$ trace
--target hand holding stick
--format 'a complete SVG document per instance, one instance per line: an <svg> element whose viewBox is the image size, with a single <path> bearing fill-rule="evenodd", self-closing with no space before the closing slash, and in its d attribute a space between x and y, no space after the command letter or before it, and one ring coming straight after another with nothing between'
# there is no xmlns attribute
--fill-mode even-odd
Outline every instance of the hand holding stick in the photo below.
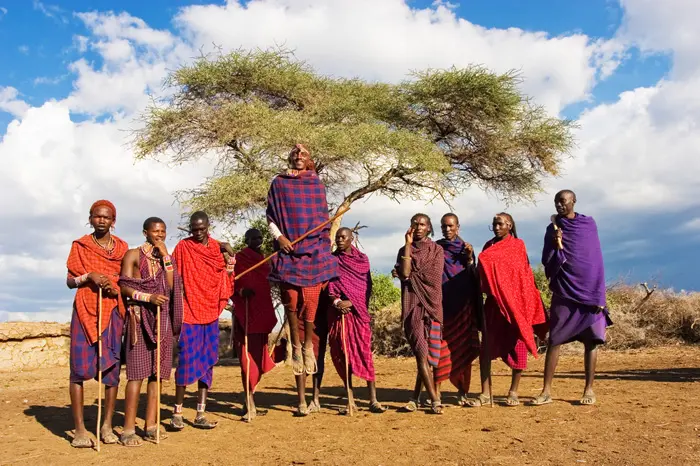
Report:
<svg viewBox="0 0 700 466"><path fill-rule="evenodd" d="M553 214L550 218L555 234L557 249L562 250L563 250L563 246L561 232L556 222L557 216L556 214Z"/></svg>

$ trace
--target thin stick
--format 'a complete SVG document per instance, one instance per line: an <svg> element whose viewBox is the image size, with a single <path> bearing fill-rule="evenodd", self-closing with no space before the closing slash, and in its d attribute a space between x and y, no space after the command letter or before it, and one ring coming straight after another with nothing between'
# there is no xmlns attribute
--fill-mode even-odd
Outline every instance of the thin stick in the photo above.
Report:
<svg viewBox="0 0 700 466"><path fill-rule="evenodd" d="M98 335L98 359L97 363L98 381L98 410L96 431L97 447L97 452L100 452L100 429L102 409L102 352L103 354L101 325L102 321L102 288L98 287L98 321L97 325Z"/></svg>
<svg viewBox="0 0 700 466"><path fill-rule="evenodd" d="M556 222L557 216L556 214L553 214L550 218L553 228L555 232L559 230L559 228ZM557 249L562 250L563 250L563 246L561 238L557 237Z"/></svg>
<svg viewBox="0 0 700 466"><path fill-rule="evenodd" d="M253 413L251 409L250 376L250 353L248 345L248 329L249 307L249 300L246 296L245 301L245 314L244 337L244 342L246 358L246 386L245 390L246 394L247 415L247 422L251 422L253 417Z"/></svg>
<svg viewBox="0 0 700 466"><path fill-rule="evenodd" d="M333 217L314 228L308 231L304 234L295 240L291 242L291 246L293 246L306 238L322 229L326 226L331 223L339 217L343 215L350 210L349 206L342 209L336 213ZM244 275L254 270L278 255L280 251L279 250L274 252L261 261L247 269L243 271L234 278L234 280L237 280Z"/></svg>
<svg viewBox="0 0 700 466"><path fill-rule="evenodd" d="M285 326L287 322L287 315L285 311L285 316L281 327L273 344L269 350L269 354L271 357L279 341L284 330Z"/></svg>
<svg viewBox="0 0 700 466"><path fill-rule="evenodd" d="M490 405L493 409L494 405L493 392L492 376L491 369L491 358L489 345L487 325L485 311L485 306L482 304L481 309L483 332L484 348L484 352L485 358L488 362L489 366L488 376L489 390L489 395Z"/></svg>
<svg viewBox="0 0 700 466"><path fill-rule="evenodd" d="M345 314L341 314L341 326L343 343L344 351L345 371L346 379L346 386L348 401L348 414L353 417L353 409L351 401L350 392L350 383L349 366L348 357L346 336L345 323Z"/></svg>
<svg viewBox="0 0 700 466"><path fill-rule="evenodd" d="M156 434L156 444L159 444L160 440L161 407L161 380L160 376L161 354L161 306L157 306L157 337L156 360L157 404Z"/></svg>

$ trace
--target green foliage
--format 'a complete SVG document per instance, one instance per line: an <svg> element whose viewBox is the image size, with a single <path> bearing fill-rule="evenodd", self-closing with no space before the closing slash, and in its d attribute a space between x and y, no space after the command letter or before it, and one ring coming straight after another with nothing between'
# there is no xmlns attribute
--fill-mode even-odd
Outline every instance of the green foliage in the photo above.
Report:
<svg viewBox="0 0 700 466"><path fill-rule="evenodd" d="M401 292L399 288L394 285L392 276L389 274L385 274L377 272L372 272L372 283L373 281L372 293L369 305L369 311L371 316L375 316L376 313L392 304L399 302L401 297Z"/></svg>
<svg viewBox="0 0 700 466"><path fill-rule="evenodd" d="M539 291L543 301L546 309L550 309L552 294L549 288L549 282L547 279L543 266L539 265L533 269L535 280L536 285Z"/></svg>
<svg viewBox="0 0 700 466"><path fill-rule="evenodd" d="M247 223L249 229L257 229L261 231L263 236L262 253L266 256L270 255L274 250L273 245L273 238L269 231L265 216L261 217L258 217ZM228 240L235 252L238 252L246 247L244 234L242 235L235 235Z"/></svg>
<svg viewBox="0 0 700 466"><path fill-rule="evenodd" d="M443 198L447 200L473 184L511 200L528 199L539 190L542 177L556 174L562 157L572 147L571 122L547 116L541 107L535 106L519 91L520 77L514 73L496 74L480 67L420 71L403 83L391 84L321 76L287 50L248 51L240 50L224 55L202 58L173 72L166 83L172 90L169 98L153 106L144 114L144 127L136 131L134 141L137 158L165 156L175 163L194 161L206 155L218 158L216 172L198 188L180 193L180 198L191 209L202 209L221 221L234 222L256 215L263 206L270 179L286 166L287 153L295 143L306 143L327 188L332 207L346 206L374 192L395 200Z"/></svg>

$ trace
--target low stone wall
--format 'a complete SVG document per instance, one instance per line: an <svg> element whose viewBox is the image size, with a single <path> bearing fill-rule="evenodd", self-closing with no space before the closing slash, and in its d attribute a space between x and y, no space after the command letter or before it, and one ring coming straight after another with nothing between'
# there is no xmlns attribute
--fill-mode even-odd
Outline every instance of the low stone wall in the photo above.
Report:
<svg viewBox="0 0 700 466"><path fill-rule="evenodd" d="M9 322L0 324L0 371L25 371L48 367L60 367L69 365L70 333L70 325L51 322ZM231 343L231 320L219 320L220 341L219 352L219 358L230 358L234 355Z"/></svg>

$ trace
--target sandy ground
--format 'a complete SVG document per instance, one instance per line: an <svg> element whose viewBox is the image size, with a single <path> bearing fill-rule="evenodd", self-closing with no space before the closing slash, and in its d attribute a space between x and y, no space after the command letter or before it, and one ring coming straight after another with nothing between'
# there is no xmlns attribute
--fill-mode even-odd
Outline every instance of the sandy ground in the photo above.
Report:
<svg viewBox="0 0 700 466"><path fill-rule="evenodd" d="M578 355L563 355L555 383L555 403L544 407L521 407L469 408L449 407L443 416L396 412L408 398L414 378L415 363L408 359L378 359L376 363L380 398L391 410L381 415L368 413L366 403L360 403L361 411L351 418L337 415L344 391L332 367L328 362L322 412L303 419L291 417L295 399L290 368L279 367L264 379L256 397L260 407L270 407L269 414L249 424L241 422L240 370L230 360L215 369L214 387L208 408L221 425L210 432L189 427L157 445L146 443L138 449L104 444L101 452L71 449L72 427L68 391L68 372L67 368L0 374L1 464L131 464L205 465L224 464L360 464L375 465L404 464L546 464L671 465L700 464L700 347L675 347L641 351L600 353L596 391L599 403L594 407L577 405L583 387L582 358ZM526 400L536 395L541 384L543 358L532 363L521 384L521 399ZM505 395L509 383L509 371L500 361L494 365L495 394ZM162 418L168 420L175 387L171 382L164 385ZM92 429L95 424L97 410L94 404L86 407L86 424ZM96 402L96 382L86 383L86 403ZM184 415L192 420L196 401L188 393ZM117 402L116 427L123 423L123 401ZM443 395L443 402L453 403L455 394L450 387ZM365 387L355 390L358 398L367 399ZM123 399L124 382L118 396Z"/></svg>

